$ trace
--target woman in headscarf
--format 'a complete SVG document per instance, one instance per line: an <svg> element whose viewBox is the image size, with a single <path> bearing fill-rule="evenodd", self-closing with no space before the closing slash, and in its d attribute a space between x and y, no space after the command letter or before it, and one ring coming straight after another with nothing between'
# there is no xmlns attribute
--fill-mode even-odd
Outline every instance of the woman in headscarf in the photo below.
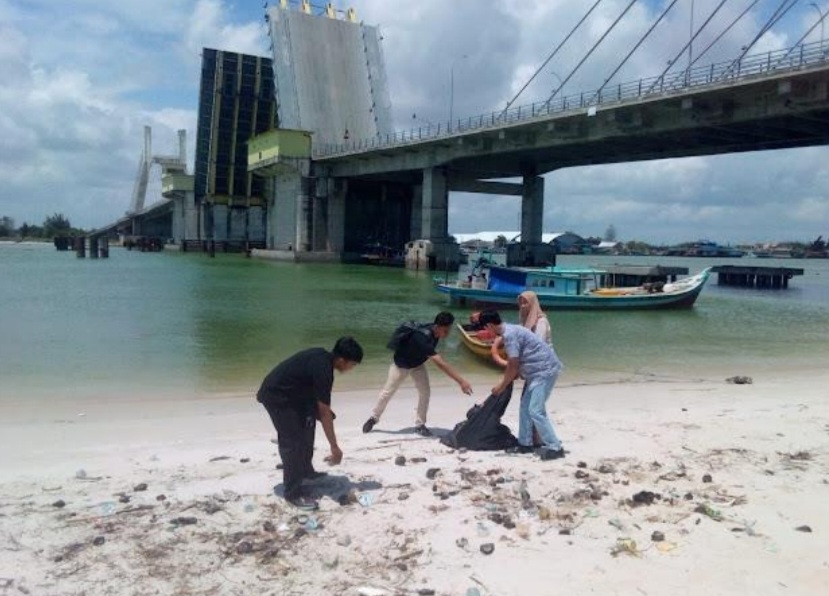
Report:
<svg viewBox="0 0 829 596"><path fill-rule="evenodd" d="M534 332L537 337L548 344L552 344L551 329L549 321L546 315L542 310L536 293L532 291L524 291L518 296L519 316L519 323L526 328Z"/></svg>

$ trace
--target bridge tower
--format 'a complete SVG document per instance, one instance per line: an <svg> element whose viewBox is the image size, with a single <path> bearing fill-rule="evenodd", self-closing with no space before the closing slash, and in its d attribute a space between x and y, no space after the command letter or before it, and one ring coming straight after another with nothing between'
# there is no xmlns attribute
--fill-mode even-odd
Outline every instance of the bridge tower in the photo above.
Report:
<svg viewBox="0 0 829 596"><path fill-rule="evenodd" d="M354 10L338 11L329 3L321 10L305 1L294 7L283 1L267 10L266 18L272 43L275 92L279 130L258 138L255 152L249 152L248 168L268 181L268 247L288 259L339 259L350 254L358 255L367 243L385 244L401 249L408 240L418 237L424 215L414 204L417 184L407 181L379 181L331 176L326 167L311 160L311 152L320 147L339 145L350 139L384 138L392 133L391 112L379 30L358 21ZM296 151L305 146L304 154Z"/></svg>
<svg viewBox="0 0 829 596"><path fill-rule="evenodd" d="M188 231L195 234L197 218L193 203L193 176L187 173L186 158L186 130L178 130L178 155L152 155L152 130L150 126L144 126L144 147L140 158L130 206L126 213L131 223L131 234L135 236L147 234L164 238L172 238L177 242L184 240ZM172 211L172 226L166 218L143 217L150 172L153 165L161 166L162 194L164 198L173 200Z"/></svg>

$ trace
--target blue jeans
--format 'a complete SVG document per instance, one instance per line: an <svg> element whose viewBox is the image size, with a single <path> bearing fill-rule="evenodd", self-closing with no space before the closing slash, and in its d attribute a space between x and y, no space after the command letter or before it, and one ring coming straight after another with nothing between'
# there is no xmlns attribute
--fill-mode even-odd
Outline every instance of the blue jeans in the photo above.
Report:
<svg viewBox="0 0 829 596"><path fill-rule="evenodd" d="M531 446L533 442L532 431L534 426L537 431L544 446L553 450L559 450L562 445L547 414L546 406L558 376L558 370L551 377L529 381L525 385L521 397L519 415L519 433L518 440L521 445Z"/></svg>

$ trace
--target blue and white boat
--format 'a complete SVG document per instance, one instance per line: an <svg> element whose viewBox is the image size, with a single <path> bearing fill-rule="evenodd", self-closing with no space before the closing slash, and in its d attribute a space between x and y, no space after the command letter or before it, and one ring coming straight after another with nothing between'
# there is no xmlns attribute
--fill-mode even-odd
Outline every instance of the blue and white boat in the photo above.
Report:
<svg viewBox="0 0 829 596"><path fill-rule="evenodd" d="M435 289L449 296L451 303L476 307L489 306L516 306L517 297L522 291L531 290L537 294L542 307L549 309L593 309L600 310L621 309L672 309L691 308L699 295L710 275L710 268L706 268L696 275L666 283L652 283L634 287L599 287L599 279L604 272L598 269L532 268L511 268L491 266L485 279L462 279L456 282L437 284Z"/></svg>

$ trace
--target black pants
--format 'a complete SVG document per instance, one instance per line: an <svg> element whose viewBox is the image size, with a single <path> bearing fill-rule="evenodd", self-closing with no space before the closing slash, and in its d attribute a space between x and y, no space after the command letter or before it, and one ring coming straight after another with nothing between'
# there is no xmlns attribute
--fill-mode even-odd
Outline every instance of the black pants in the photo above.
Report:
<svg viewBox="0 0 829 596"><path fill-rule="evenodd" d="M283 466L283 475L284 495L286 499L292 499L300 496L302 479L313 472L312 461L315 437L316 419L312 416L291 408L280 408L265 406L270 416L277 433L279 451Z"/></svg>

